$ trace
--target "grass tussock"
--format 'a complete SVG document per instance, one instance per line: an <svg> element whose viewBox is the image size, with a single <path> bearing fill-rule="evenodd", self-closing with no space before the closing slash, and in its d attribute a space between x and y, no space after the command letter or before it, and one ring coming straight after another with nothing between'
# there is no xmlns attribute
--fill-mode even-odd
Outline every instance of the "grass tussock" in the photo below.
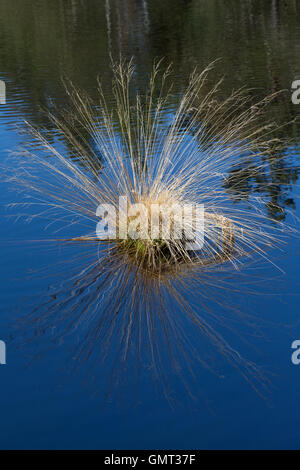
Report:
<svg viewBox="0 0 300 470"><path fill-rule="evenodd" d="M276 158L276 149L280 143L274 136L275 123L264 123L264 112L274 95L254 104L246 90L235 91L223 101L219 98L220 82L210 87L208 78L213 73L211 65L202 72L195 71L180 98L173 96L169 68L162 70L159 63L154 65L147 90L142 93L136 93L133 63L120 62L113 65L112 98L107 102L100 81L98 85L99 103L92 103L71 85L66 88L72 104L71 110L59 117L53 113L50 117L56 131L56 140L49 142L42 132L31 129L39 144L39 152L28 150L17 156L18 166L13 168L10 178L29 200L24 199L24 205L31 208L30 218L43 217L58 231L62 230L66 236L55 238L61 242L76 243L77 248L90 243L96 255L95 259L70 289L70 297L60 304L59 311L70 318L75 293L78 307L81 298L85 302L85 288L97 285L98 294L93 297L94 311L103 311L102 327L97 329L93 340L113 337L112 318L122 322L120 342L120 349L123 360L129 353L130 345L148 344L149 355L156 364L154 369L161 368L159 347L150 342L159 321L168 344L171 336L176 339L174 349L181 355L186 346L184 336L177 335L176 317L169 315L169 304L185 315L229 361L239 368L247 379L261 376L255 365L243 359L210 324L210 320L216 321L213 312L208 314L205 299L207 292L203 279L212 269L224 266L240 270L245 260L259 257L270 260L268 252L288 230L284 224L267 215L263 191L252 194L243 191L245 180L254 170L256 176L265 173ZM99 240L94 232L99 219L96 214L98 204L110 204L118 209L120 196L126 196L128 212L133 204L142 203L147 207L153 204L204 205L204 245L200 250L186 249L185 237L178 239L171 234L167 239L147 233L143 239L117 237L113 240ZM187 239L196 235L191 227L191 234L185 234ZM116 233L122 231L117 218ZM67 236L69 227L73 229L72 236ZM105 300L101 292L107 293L109 300ZM67 154L66 148L71 150L72 158ZM56 312L55 325L59 321ZM194 349L194 358L199 353ZM74 237L74 226L78 232Z"/></svg>

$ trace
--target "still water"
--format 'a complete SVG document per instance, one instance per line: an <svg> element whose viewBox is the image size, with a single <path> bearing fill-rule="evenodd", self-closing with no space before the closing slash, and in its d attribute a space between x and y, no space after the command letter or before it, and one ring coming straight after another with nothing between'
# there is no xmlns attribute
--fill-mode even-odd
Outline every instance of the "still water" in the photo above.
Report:
<svg viewBox="0 0 300 470"><path fill-rule="evenodd" d="M0 339L7 343L7 365L0 365L1 448L300 448L299 419L300 366L291 363L291 343L300 337L299 310L299 241L289 236L283 251L273 256L280 270L268 266L255 267L235 282L237 293L226 292L214 312L227 320L226 302L242 313L240 322L233 324L237 333L230 339L235 348L265 369L270 381L268 392L262 398L242 376L217 353L211 356L217 374L198 366L193 381L185 386L171 370L166 373L168 400L163 393L161 384L154 382L147 366L139 376L123 368L118 393L109 386L112 372L117 368L110 356L103 361L97 354L97 345L92 344L93 367L84 362L73 370L74 348L84 329L84 321L78 321L70 335L66 321L66 333L55 344L41 331L37 341L26 342L28 324L14 326L18 318L28 316L34 304L41 304L55 285L60 285L66 272L70 277L77 266L72 263L74 252L32 241L47 237L42 223L35 218L30 225L6 216L11 212L3 207L17 198L7 183L1 181L1 298ZM291 143L282 149L281 172L268 175L272 185L263 186L269 212L293 225L300 214L297 164L299 144L299 124L295 123L300 107L292 103L290 95L291 83L300 77L300 3L295 0L238 1L202 0L65 0L2 0L0 4L0 78L6 82L7 105L0 105L0 159L2 165L9 153L31 143L25 132L25 119L55 140L56 136L43 110L55 105L63 109L66 105L63 77L96 99L97 76L100 75L109 101L109 86L111 79L110 56L133 58L136 69L135 77L137 89L143 89L155 58L164 58L166 64L173 63L173 106L195 66L203 67L217 59L214 72L217 79L224 75L221 92L226 97L235 89L246 86L257 100L282 89L288 90L272 104L271 113L279 124L290 123L278 132L278 137L289 137ZM249 317L258 319L249 329L242 318ZM249 283L259 277L267 282L254 283L250 294ZM275 203L282 208L281 214L271 213ZM259 190L249 181L249 192ZM191 330L186 333L192 339L196 332ZM119 348L115 338L111 350Z"/></svg>

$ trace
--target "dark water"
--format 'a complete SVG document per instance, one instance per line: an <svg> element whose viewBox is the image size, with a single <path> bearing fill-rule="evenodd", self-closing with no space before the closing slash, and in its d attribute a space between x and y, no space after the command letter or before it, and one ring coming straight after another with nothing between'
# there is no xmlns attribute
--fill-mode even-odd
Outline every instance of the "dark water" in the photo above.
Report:
<svg viewBox="0 0 300 470"><path fill-rule="evenodd" d="M26 316L32 299L60 280L64 272L55 261L68 262L59 249L19 241L39 239L45 225L36 220L28 225L1 217L1 305L0 338L7 341L7 364L0 367L1 448L299 448L299 418L300 367L291 363L291 342L300 337L298 297L299 285L298 240L289 236L284 252L275 255L275 260L285 274L265 266L268 287L255 286L258 295L235 295L228 293L226 299L246 315L252 314L269 323L260 329L247 329L241 324L234 325L240 334L231 341L242 353L271 372L270 392L263 400L237 371L216 354L217 376L202 368L195 370L195 379L189 388L195 398L190 398L172 371L166 375L175 399L171 407L161 392L160 384L155 384L146 369L137 383L134 377L126 377L128 385L120 395L113 393L103 400L112 367L110 359L92 371L93 380L84 386L85 369L68 375L76 337L66 335L60 345L53 345L45 336L42 355L34 343L20 349L10 345L12 321L21 313ZM174 101L188 81L188 76L195 66L203 67L216 58L215 79L225 76L220 92L226 97L236 88L247 86L256 99L283 89L288 90L273 102L270 113L279 124L290 123L278 132L278 137L289 137L290 143L282 147L281 172L268 175L276 189L264 188L269 202L279 204L288 223L295 224L294 216L299 215L297 176L297 163L299 143L299 125L295 122L300 108L290 101L291 82L300 78L300 5L298 1L174 0L86 0L52 0L1 0L0 5L0 78L6 82L8 104L0 106L0 134L1 164L9 151L15 151L26 142L24 119L52 134L51 125L41 109L55 104L63 109L66 105L63 76L96 99L97 74L108 91L111 78L110 55L135 59L137 89L143 88L154 59L163 57L173 64ZM16 199L6 184L1 183L2 203L6 204ZM217 314L227 316L221 304ZM250 183L249 192L256 189ZM260 274L252 271L249 276Z"/></svg>

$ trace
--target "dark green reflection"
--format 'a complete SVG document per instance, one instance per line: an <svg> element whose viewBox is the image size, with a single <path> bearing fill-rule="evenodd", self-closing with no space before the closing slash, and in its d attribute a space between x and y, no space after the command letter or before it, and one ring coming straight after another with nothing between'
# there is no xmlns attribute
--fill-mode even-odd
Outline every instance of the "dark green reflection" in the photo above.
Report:
<svg viewBox="0 0 300 470"><path fill-rule="evenodd" d="M188 75L196 65L202 68L215 59L222 58L216 65L216 79L225 75L222 91L224 98L239 87L251 87L254 101L282 89L288 90L272 103L269 116L275 117L278 124L291 123L278 132L278 138L289 137L298 143L298 126L294 121L300 112L300 106L292 105L290 90L292 81L300 78L300 3L296 0L133 0L13 0L1 0L0 5L0 76L7 81L8 105L3 117L10 123L24 117L39 127L43 126L51 130L52 126L45 114L40 112L40 107L47 108L52 101L59 107L66 107L66 96L60 77L66 77L96 100L96 78L99 73L108 92L111 79L110 55L116 58L120 54L126 57L133 56L137 69L137 87L142 89L145 78L152 66L155 57L165 57L165 64L172 62L174 71L174 100L187 81ZM276 217L281 218L285 215L276 213L275 206L293 207L294 203L283 191L297 179L297 171L286 156L285 143L275 169L271 167L264 181L257 181L255 171L239 182L235 181L234 172L227 182L227 188L237 195L240 186L250 191L263 191L268 194L269 202L268 210Z"/></svg>

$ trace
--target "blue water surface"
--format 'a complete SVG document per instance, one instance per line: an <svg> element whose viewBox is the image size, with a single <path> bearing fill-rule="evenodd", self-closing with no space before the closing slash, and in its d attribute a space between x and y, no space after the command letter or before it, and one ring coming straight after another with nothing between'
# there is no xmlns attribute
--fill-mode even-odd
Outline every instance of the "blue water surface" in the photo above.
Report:
<svg viewBox="0 0 300 470"><path fill-rule="evenodd" d="M234 324L237 334L230 337L231 344L245 357L253 361L264 370L269 380L266 392L256 389L216 350L212 357L216 373L194 364L194 380L183 370L181 374L188 382L188 392L171 369L166 371L166 379L170 386L169 400L164 394L159 381L155 381L146 366L137 381L128 369L128 384L119 386L119 393L106 394L112 367L109 360L93 368L92 380L85 380L85 365L71 373L73 349L77 344L76 335L66 335L59 344L52 344L47 335L37 344L25 342L26 330L16 320L29 314L32 307L47 298L49 286L59 284L68 268L68 254L57 244L35 243L34 240L48 237L43 221L35 219L29 224L8 216L15 211L5 206L13 201L22 202L22 196L12 191L12 186L1 178L0 259L0 337L7 345L7 364L0 366L0 449L299 449L300 395L300 367L291 362L291 343L300 337L299 286L299 237L288 235L282 250L273 252L273 259L280 269L271 265L255 266L244 276L268 281L255 282L252 295L242 287L242 279L236 283L242 293L227 293L225 298L241 312L240 320ZM103 2L101 11L91 1L85 15L81 12L81 2L70 2L61 12L55 0L49 13L45 3L25 1L15 20L8 2L3 2L6 23L0 24L3 41L1 77L7 81L7 105L0 105L0 165L6 167L10 152L17 152L27 138L23 133L23 118L35 121L39 115L38 106L54 100L64 105L59 82L64 71L88 91L95 92L96 72L109 77L109 53L120 48L126 56L134 55L138 67L137 82L148 71L154 57L163 55L175 62L175 90L180 91L184 85L187 70L226 54L223 68L230 88L245 84L258 86L266 93L279 82L280 87L289 88L291 80L296 78L291 70L300 70L295 59L300 43L300 30L296 15L289 11L263 9L258 17L249 13L245 6L238 7L235 14L226 6L227 21L211 1L209 9L202 1L173 2L174 16L169 15L169 1L160 6L154 1L143 1L143 8L135 2ZM289 196L297 205L286 218L287 223L299 228L300 207L298 203L299 186L290 184ZM298 146L286 149L293 165L297 165ZM246 327L243 318L248 315L255 317L254 328ZM227 311L221 304L214 311L226 319ZM126 9L128 30L119 23ZM282 68L276 57L285 57L288 65ZM190 327L187 333L192 339L198 333ZM59 261L63 262L64 271L56 266ZM175 305L170 304L170 310L176 315ZM36 16L30 15L30 8L34 8ZM118 347L116 340L111 346L112 350ZM243 34L239 32L240 24L244 25ZM262 43L268 52L261 52Z"/></svg>

